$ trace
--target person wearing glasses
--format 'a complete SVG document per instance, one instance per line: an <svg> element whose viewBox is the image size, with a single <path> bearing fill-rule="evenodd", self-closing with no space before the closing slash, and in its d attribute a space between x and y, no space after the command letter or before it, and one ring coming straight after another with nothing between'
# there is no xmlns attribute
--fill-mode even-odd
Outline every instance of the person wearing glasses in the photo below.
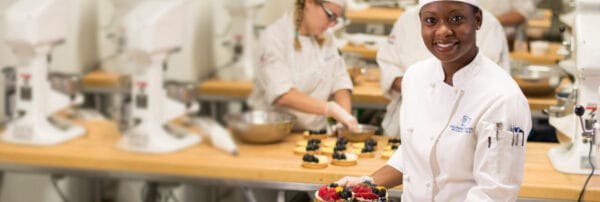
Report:
<svg viewBox="0 0 600 202"><path fill-rule="evenodd" d="M275 22L267 27L260 37L259 65L255 71L254 89L247 102L253 109L270 110L281 110L294 114L297 118L295 125L295 130L311 130L322 131L327 128L327 117L332 117L342 124L350 129L356 129L358 125L356 118L350 114L351 106L351 91L353 86L344 62L337 49L335 39L330 29L337 24L338 17L342 15L345 0L295 0L295 12L286 14Z"/></svg>
<svg viewBox="0 0 600 202"><path fill-rule="evenodd" d="M403 184L402 201L516 201L523 178L527 134L531 129L531 117L528 102L517 84L506 71L482 53L476 42L484 18L478 0L420 0L419 7L420 30L424 44L434 57L422 60L410 66L404 75L401 86L403 103L400 110L401 140L402 144L386 164L369 176L341 178L337 183L341 185L350 186L366 181L390 188Z"/></svg>

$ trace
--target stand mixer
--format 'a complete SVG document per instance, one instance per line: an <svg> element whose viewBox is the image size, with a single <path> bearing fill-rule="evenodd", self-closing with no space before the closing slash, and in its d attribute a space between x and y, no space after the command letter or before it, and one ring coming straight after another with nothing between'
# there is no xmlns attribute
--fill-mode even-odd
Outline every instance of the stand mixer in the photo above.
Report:
<svg viewBox="0 0 600 202"><path fill-rule="evenodd" d="M17 94L15 115L14 120L8 123L7 127L2 136L3 141L22 144L41 145L54 145L84 135L87 130L83 127L71 124L68 120L57 117L55 113L65 108L71 104L70 97L52 89L48 79L50 54L53 48L64 41L67 35L68 10L69 6L66 0L24 0L16 2L6 10L6 41L19 61L23 65L17 68Z"/></svg>
<svg viewBox="0 0 600 202"><path fill-rule="evenodd" d="M227 33L226 41L217 44L215 52L219 55L225 55L226 61L217 61L217 66L223 67L217 71L218 77L228 80L252 80L256 63L255 51L257 38L255 34L254 23L258 8L263 5L265 0L225 0L224 5L230 16L230 24L227 28ZM222 49L225 44L226 51Z"/></svg>
<svg viewBox="0 0 600 202"><path fill-rule="evenodd" d="M589 174L592 169L589 160L590 149L592 149L591 154L592 161L597 169L600 164L600 145L600 125L598 122L600 115L597 114L597 109L600 98L600 37L600 27L595 26L600 19L600 1L594 0L577 0L576 5L574 31L574 51L572 55L575 57L575 64L577 68L576 75L576 89L569 95L559 98L559 106L551 106L549 122L556 128L559 138L560 146L550 149L548 154L554 168L562 172L578 174ZM579 105L575 110L576 117L570 110L575 103ZM600 170L596 169L594 175L600 175Z"/></svg>
<svg viewBox="0 0 600 202"><path fill-rule="evenodd" d="M164 87L164 71L168 56L179 49L183 43L184 23L184 4L180 1L144 1L131 11L125 19L125 29L127 45L126 52L129 58L137 66L132 80L132 110L129 127L117 145L122 149L146 153L164 153L173 152L190 146L200 142L200 136L185 130L175 131L169 128L168 122L198 108L169 98Z"/></svg>

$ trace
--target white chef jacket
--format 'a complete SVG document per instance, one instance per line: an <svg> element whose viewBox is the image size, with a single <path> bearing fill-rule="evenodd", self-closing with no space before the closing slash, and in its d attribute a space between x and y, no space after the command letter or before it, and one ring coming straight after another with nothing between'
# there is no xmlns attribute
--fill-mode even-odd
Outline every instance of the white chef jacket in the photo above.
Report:
<svg viewBox="0 0 600 202"><path fill-rule="evenodd" d="M531 128L531 118L529 106L525 97L514 80L493 62L482 54L478 54L472 62L455 73L453 77L453 86L443 83L444 75L440 61L434 58L417 63L408 69L402 83L402 94L404 103L401 108L401 135L402 145L387 163L403 173L403 201L516 201L522 180L527 136ZM510 126L519 126L524 133L516 142L516 146L512 146L514 136L509 131ZM502 123L503 127L497 131L496 123Z"/></svg>
<svg viewBox="0 0 600 202"><path fill-rule="evenodd" d="M383 120L382 125L386 135L397 136L399 132L399 111L401 100L399 93L390 88L395 78L402 76L408 67L418 61L433 57L433 56L426 47L421 36L421 27L418 7L404 12L396 22L388 39L388 43L383 45L379 50L377 56L377 60L378 64L381 69L381 76L380 85L384 95L392 100L388 105L386 115ZM477 45L484 54L493 61L498 64L508 72L510 71L510 57L506 38L502 26L493 15L482 9L483 19L481 27L477 34Z"/></svg>
<svg viewBox="0 0 600 202"><path fill-rule="evenodd" d="M254 109L269 109L282 110L294 114L297 118L295 125L295 129L323 129L326 125L326 116L310 114L291 109L276 107L274 103L278 97L283 95L293 88L315 98L326 101L336 92L343 89L351 90L353 86L344 62L335 45L335 39L332 33L328 31L324 33L325 41L321 47L313 37L300 36L299 38L302 48L299 52L294 49L294 40L295 32L292 14L288 13L271 25L267 27L260 37L260 64L257 68L253 91L248 100L248 104Z"/></svg>
<svg viewBox="0 0 600 202"><path fill-rule="evenodd" d="M499 16L514 10L518 12L527 19L531 18L535 14L536 6L539 0L480 0L480 7L488 10L495 16ZM505 27L505 32L510 35L514 34L515 28L513 27Z"/></svg>

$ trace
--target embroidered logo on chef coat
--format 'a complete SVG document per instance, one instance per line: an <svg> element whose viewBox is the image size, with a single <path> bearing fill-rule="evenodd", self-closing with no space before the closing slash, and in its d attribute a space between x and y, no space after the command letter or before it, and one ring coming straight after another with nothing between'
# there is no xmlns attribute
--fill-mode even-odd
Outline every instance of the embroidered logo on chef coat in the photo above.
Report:
<svg viewBox="0 0 600 202"><path fill-rule="evenodd" d="M460 125L450 125L450 129L455 132L464 133L473 133L473 127L468 127L472 119L468 116L464 115L461 120L461 121Z"/></svg>
<svg viewBox="0 0 600 202"><path fill-rule="evenodd" d="M262 54L260 58L260 63L263 65L269 64L275 61L274 58L274 54L273 54L269 52L266 52Z"/></svg>

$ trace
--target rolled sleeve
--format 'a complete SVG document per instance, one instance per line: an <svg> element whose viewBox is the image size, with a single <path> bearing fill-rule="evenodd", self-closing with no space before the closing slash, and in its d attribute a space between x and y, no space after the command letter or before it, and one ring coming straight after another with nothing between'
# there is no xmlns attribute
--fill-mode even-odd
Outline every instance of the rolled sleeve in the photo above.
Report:
<svg viewBox="0 0 600 202"><path fill-rule="evenodd" d="M402 146L398 146L400 147L394 152L390 158L386 163L386 165L388 165L403 173L404 173L404 169L402 163L403 160L402 155Z"/></svg>

